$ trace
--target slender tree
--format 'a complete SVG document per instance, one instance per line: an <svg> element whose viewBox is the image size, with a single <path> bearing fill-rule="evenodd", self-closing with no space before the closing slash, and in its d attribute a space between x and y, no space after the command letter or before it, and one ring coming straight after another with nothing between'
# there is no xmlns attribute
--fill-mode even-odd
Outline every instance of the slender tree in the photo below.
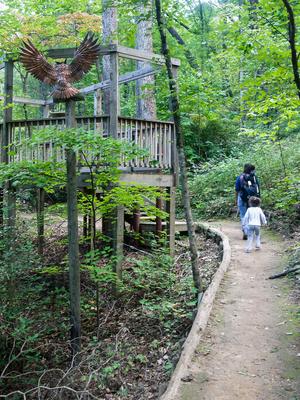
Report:
<svg viewBox="0 0 300 400"><path fill-rule="evenodd" d="M181 187L187 225L189 241L193 278L195 287L200 294L201 290L201 281L199 271L197 247L196 244L195 229L193 221L188 183L185 152L184 149L184 139L181 126L180 103L179 105L178 91L172 68L171 58L166 37L164 20L162 15L161 0L155 0L156 17L161 40L162 52L164 56L168 75L171 105L171 110L173 114L176 133L176 140L181 182Z"/></svg>
<svg viewBox="0 0 300 400"><path fill-rule="evenodd" d="M293 69L294 79L297 89L297 93L300 100L300 80L299 69L298 60L299 54L297 54L296 45L296 26L294 12L292 7L289 1L287 0L282 0L288 14L288 18L289 22L288 27L289 41L291 53L291 60Z"/></svg>

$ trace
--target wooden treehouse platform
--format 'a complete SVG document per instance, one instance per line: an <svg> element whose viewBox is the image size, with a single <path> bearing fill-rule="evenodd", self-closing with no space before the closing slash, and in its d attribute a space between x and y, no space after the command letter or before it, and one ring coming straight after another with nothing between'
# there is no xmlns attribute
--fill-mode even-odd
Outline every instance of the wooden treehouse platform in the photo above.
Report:
<svg viewBox="0 0 300 400"><path fill-rule="evenodd" d="M118 117L117 133L116 138L123 141L134 144L139 148L147 150L147 157L137 157L131 160L120 163L120 170L122 171L121 182L133 182L153 186L166 187L175 185L174 177L176 169L176 152L174 122L166 121L147 120L125 117ZM65 149L55 146L52 141L47 142L28 148L25 143L29 139L38 131L47 127L62 129L66 126L66 121L64 117L49 118L11 121L6 123L6 129L8 136L8 144L14 144L13 148L13 152L8 153L8 163L24 161L50 161L61 162L65 160ZM89 131L106 138L110 136L109 127L109 116L84 116L76 117L77 127ZM84 177L89 172L82 167L81 172L82 176L78 181L79 186L85 186L84 181ZM0 135L3 136L3 124L0 123Z"/></svg>
<svg viewBox="0 0 300 400"><path fill-rule="evenodd" d="M105 138L109 137L135 144L139 148L147 150L147 156L139 157L120 163L121 181L126 183L160 187L168 193L168 200L161 203L169 215L167 221L158 223L161 229L164 223L168 232L171 254L174 248L175 226L175 189L177 181L177 158L174 125L172 121L161 121L154 119L133 118L120 115L120 105L119 86L124 83L140 80L146 77L155 75L164 63L163 57L156 54L112 44L106 47L102 46L98 57L108 57L110 64L110 79L79 89L83 96L94 95L94 115L80 115L75 117L75 125ZM8 164L25 160L30 161L48 161L52 160L60 162L65 160L65 150L56 146L50 141L28 148L25 141L38 131L47 127L62 129L69 126L68 115L50 114L50 109L53 103L52 99L36 99L14 96L13 92L14 72L14 63L19 60L8 59L0 66L0 70L4 68L4 94L2 98L4 102L3 121L0 125L1 147L1 161ZM44 117L37 119L17 120L13 118L13 104L19 104L42 108ZM144 64L140 69L119 76L119 61L121 57L135 60ZM116 241L118 250L122 246L124 223L124 210L119 209L117 213L117 227L115 231ZM72 57L76 49L51 49L47 51L49 57L58 59ZM107 90L109 94L109 108L104 115L99 115L99 90ZM87 169L81 168L78 180L78 187L84 190L88 173ZM171 59L175 75L180 63L177 59ZM8 145L15 144L13 153L8 151Z"/></svg>

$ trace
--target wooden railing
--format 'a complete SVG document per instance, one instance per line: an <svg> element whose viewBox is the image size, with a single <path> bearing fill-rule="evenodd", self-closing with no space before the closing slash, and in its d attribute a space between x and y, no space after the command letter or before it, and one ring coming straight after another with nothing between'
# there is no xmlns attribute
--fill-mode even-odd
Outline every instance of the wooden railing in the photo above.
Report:
<svg viewBox="0 0 300 400"><path fill-rule="evenodd" d="M152 121L123 117L118 117L118 133L117 138L134 144L139 148L147 150L147 156L143 157L137 157L133 160L120 163L122 167L175 169L175 136L174 125L172 122L160 121ZM26 142L36 131L49 127L60 129L65 128L65 117L58 118L52 118L32 120L21 120L8 123L9 143L15 143L14 150L9 157L9 162L28 160L38 160L45 161L54 160L59 162L65 160L64 148L55 146L52 141L46 142L42 144L29 147ZM105 137L109 136L109 116L98 116L96 117L77 117L77 126ZM0 123L0 134L2 134L2 126Z"/></svg>

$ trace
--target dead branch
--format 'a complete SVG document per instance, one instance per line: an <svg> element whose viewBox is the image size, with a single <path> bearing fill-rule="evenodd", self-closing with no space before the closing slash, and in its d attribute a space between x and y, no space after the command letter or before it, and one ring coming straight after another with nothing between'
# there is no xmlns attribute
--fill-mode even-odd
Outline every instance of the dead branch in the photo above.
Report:
<svg viewBox="0 0 300 400"><path fill-rule="evenodd" d="M295 272L299 270L300 270L300 266L290 269L287 269L285 270L281 273L270 276L268 279L274 279L288 275L290 273Z"/></svg>

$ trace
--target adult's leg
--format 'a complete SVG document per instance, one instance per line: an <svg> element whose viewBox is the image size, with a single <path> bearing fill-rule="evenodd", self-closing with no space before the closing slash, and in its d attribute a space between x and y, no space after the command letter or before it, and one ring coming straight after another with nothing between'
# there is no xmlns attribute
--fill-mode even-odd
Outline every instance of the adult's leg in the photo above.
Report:
<svg viewBox="0 0 300 400"><path fill-rule="evenodd" d="M242 231L243 231L244 235L247 235L247 227L244 223L244 217L246 213L248 206L247 208L247 203L246 203L242 200L240 196L238 196L238 206L240 215Z"/></svg>

